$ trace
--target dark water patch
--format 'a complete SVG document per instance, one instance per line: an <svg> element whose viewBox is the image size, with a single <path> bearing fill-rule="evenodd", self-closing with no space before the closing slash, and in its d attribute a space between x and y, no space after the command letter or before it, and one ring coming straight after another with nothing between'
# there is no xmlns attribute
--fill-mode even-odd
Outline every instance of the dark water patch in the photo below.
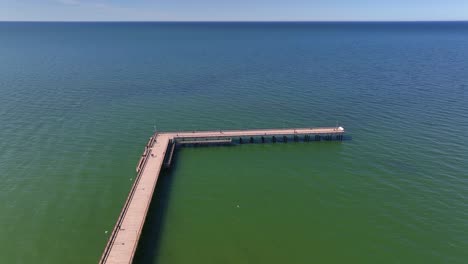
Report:
<svg viewBox="0 0 468 264"><path fill-rule="evenodd" d="M176 177L177 167L174 160L173 169L161 172L150 206L137 249L135 255L133 263L156 263L157 257L159 253L159 250L166 222L168 220L166 216L171 197L171 190L173 182L173 178Z"/></svg>

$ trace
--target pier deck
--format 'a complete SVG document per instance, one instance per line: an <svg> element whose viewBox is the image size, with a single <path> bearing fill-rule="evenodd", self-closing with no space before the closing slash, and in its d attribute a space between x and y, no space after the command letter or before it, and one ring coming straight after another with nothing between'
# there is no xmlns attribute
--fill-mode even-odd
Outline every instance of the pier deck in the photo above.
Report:
<svg viewBox="0 0 468 264"><path fill-rule="evenodd" d="M247 137L259 137L315 135L342 135L345 129L333 127L331 128L312 128L278 129L240 130L218 131L169 132L155 134L150 140L147 145L144 153L137 168L137 176L102 255L99 263L104 264L131 263L133 259L144 224L154 191L160 172L163 167L166 153L169 145L173 142L189 142L193 143L214 142L226 142L232 138ZM205 141L198 140L203 138Z"/></svg>

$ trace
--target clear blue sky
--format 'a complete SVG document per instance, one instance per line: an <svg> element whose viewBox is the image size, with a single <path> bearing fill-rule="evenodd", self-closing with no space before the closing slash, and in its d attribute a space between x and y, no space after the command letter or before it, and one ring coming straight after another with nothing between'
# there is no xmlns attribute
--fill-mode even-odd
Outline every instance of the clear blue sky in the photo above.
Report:
<svg viewBox="0 0 468 264"><path fill-rule="evenodd" d="M0 20L67 21L141 21L267 21L353 21L426 20L468 20L468 0L0 0Z"/></svg>

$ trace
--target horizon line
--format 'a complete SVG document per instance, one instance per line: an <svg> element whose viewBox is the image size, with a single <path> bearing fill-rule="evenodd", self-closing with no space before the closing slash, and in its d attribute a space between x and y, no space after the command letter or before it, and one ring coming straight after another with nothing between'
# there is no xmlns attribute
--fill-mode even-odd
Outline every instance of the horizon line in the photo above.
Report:
<svg viewBox="0 0 468 264"><path fill-rule="evenodd" d="M0 23L9 22L33 22L38 23L42 22L47 23L114 23L408 23L441 22L468 22L468 18L467 20L0 20Z"/></svg>

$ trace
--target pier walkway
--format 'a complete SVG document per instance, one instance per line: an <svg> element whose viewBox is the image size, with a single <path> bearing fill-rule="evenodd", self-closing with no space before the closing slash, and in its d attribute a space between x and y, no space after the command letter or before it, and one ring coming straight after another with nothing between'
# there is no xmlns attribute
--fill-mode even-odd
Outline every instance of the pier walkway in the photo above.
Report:
<svg viewBox="0 0 468 264"><path fill-rule="evenodd" d="M104 264L131 263L133 259L144 224L160 172L163 167L167 151L171 155L168 159L170 164L174 150L174 144L182 144L186 143L195 144L231 142L233 138L239 138L241 143L243 138L256 138L261 137L263 143L265 137L272 137L275 141L277 137L298 136L322 136L331 138L342 139L344 132L343 127L334 127L330 128L312 128L278 129L240 130L218 131L169 132L157 133L151 137L137 166L137 175L133 185L102 255L99 263Z"/></svg>

